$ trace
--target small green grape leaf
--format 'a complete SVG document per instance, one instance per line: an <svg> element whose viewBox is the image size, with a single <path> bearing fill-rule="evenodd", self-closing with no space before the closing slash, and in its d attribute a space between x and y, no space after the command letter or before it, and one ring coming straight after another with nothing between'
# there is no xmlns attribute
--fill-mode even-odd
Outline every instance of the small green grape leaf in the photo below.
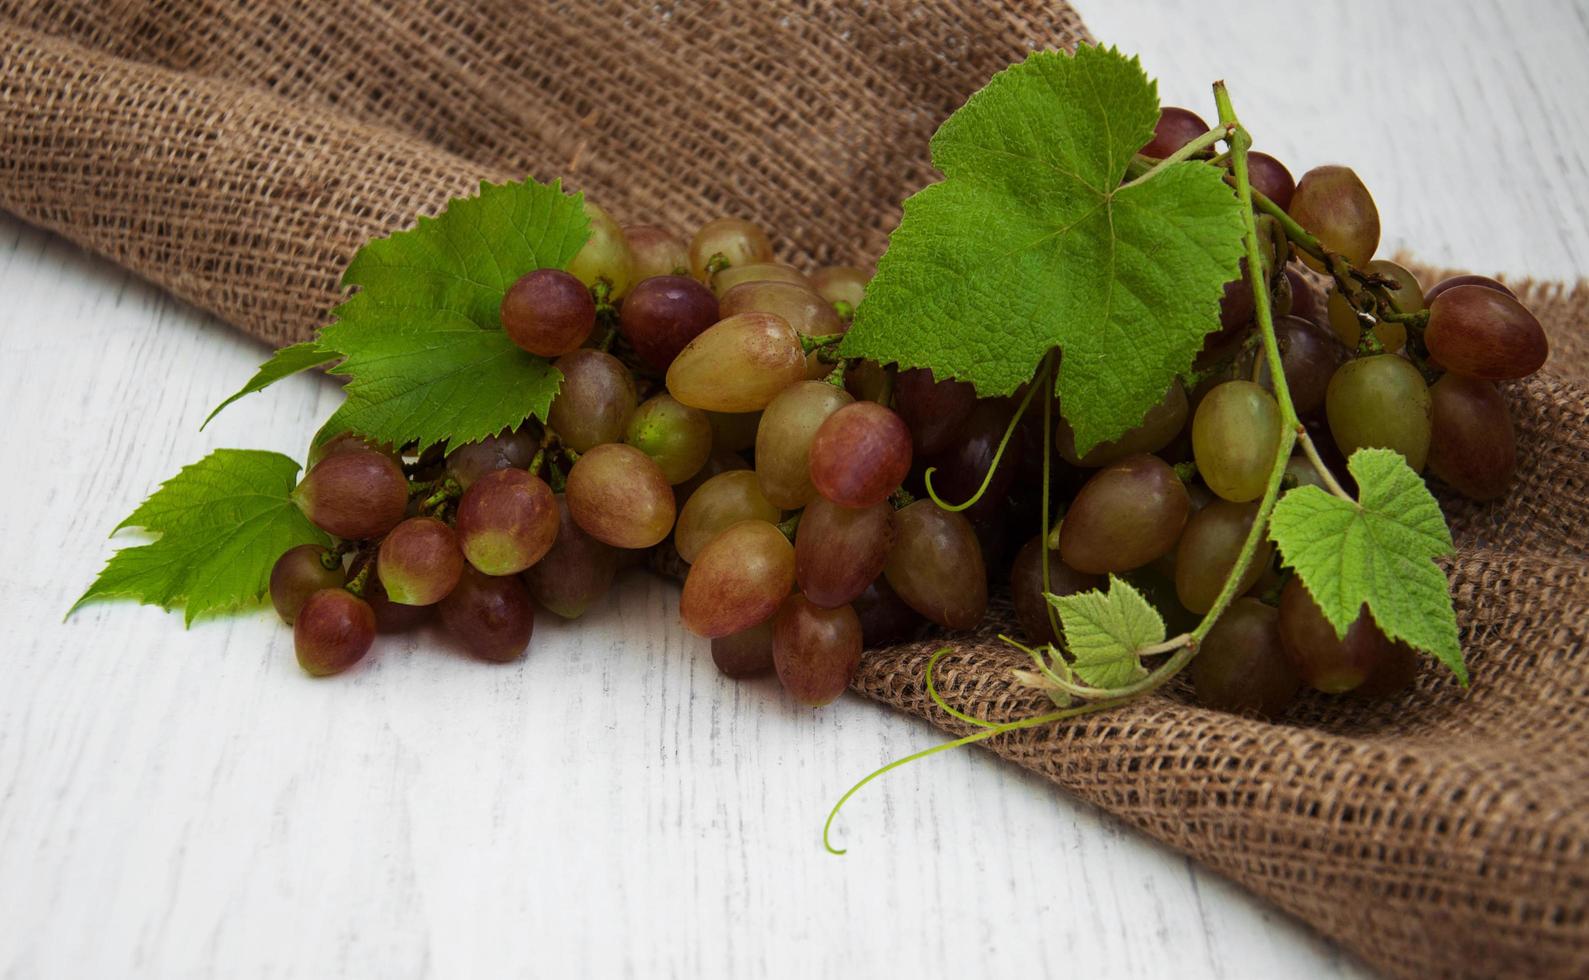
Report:
<svg viewBox="0 0 1589 980"><path fill-rule="evenodd" d="M222 449L187 467L165 483L116 528L140 527L160 536L151 543L119 550L68 614L98 598L131 598L168 609L184 605L187 624L204 614L232 609L258 600L266 591L272 565L289 548L306 543L330 544L330 538L310 523L289 497L296 484L298 463L281 454L263 451Z"/></svg>
<svg viewBox="0 0 1589 980"><path fill-rule="evenodd" d="M337 360L340 355L324 347L317 341L310 341L281 348L275 351L243 387L216 406L200 426L201 431L223 410L246 395L259 392L274 383L294 374Z"/></svg>
<svg viewBox="0 0 1589 980"><path fill-rule="evenodd" d="M1064 596L1047 595L1047 599L1059 614L1066 644L1072 658L1071 669L1087 684L1102 688L1120 688L1147 675L1141 660L1141 651L1166 640L1163 618L1138 590L1120 579L1110 576L1107 592L1095 590Z"/></svg>
<svg viewBox="0 0 1589 980"><path fill-rule="evenodd" d="M1435 656L1466 685L1468 679L1446 575L1433 559L1450 553L1454 545L1437 501L1400 454L1384 449L1361 449L1354 453L1347 464L1360 489L1357 503L1342 499L1311 485L1290 490L1278 503L1270 520L1270 535L1277 544L1285 563L1293 567L1338 634L1342 636L1366 604L1377 626L1389 636Z"/></svg>
<svg viewBox="0 0 1589 980"><path fill-rule="evenodd" d="M1223 284L1237 277L1242 249L1241 205L1217 168L1191 162L1169 166L1148 180L1120 186L1135 153L1152 135L1159 111L1156 88L1136 61L1115 50L1082 46L1072 55L1041 51L993 77L940 127L931 144L933 161L945 177L906 200L903 214L839 353L920 368L972 382L982 396L1005 396L1030 379L1040 361L1055 345L1063 349L1055 387L1081 453L1137 425L1177 375L1187 373L1205 335L1216 327Z"/></svg>
<svg viewBox="0 0 1589 980"><path fill-rule="evenodd" d="M562 377L546 360L522 351L502 332L497 314L504 293L519 277L537 268L566 267L585 242L590 230L581 195L565 196L559 183L544 185L528 180L500 185L482 183L479 195L453 200L440 216L419 218L415 227L366 244L350 263L343 283L361 289L333 312L337 321L323 329L318 344L346 357L333 373L348 376L347 402L339 416L364 436L398 445L418 441L421 449L442 441L472 442L534 416L544 418Z"/></svg>

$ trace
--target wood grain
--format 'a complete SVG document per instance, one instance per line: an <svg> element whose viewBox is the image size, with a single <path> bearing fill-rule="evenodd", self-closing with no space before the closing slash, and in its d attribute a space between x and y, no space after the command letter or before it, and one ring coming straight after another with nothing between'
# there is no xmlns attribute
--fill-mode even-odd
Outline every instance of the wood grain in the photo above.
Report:
<svg viewBox="0 0 1589 980"><path fill-rule="evenodd" d="M175 469L222 445L299 452L337 400L329 382L299 377L237 405L201 434L196 425L266 353L228 329L51 237L0 217L0 421L13 472L0 558L0 977L148 976L799 975L1357 976L1362 970L1301 926L1040 782L975 751L945 755L868 788L839 824L847 858L823 854L818 835L827 806L852 780L880 763L938 740L926 726L850 697L823 713L792 708L768 682L736 686L718 679L703 644L676 626L674 587L635 575L578 625L542 619L527 660L501 668L465 660L433 635L385 642L369 664L343 678L312 682L295 667L289 635L268 611L181 628L180 617L125 604L92 605L64 624L59 619L109 554L104 533ZM1378 196L1390 251L1405 245L1430 261L1559 278L1577 274L1588 251L1589 14L1573 3L1114 3L1078 4L1097 36L1141 52L1169 101L1204 107L1207 81L1223 74L1259 144L1301 169L1324 161L1351 161Z"/></svg>

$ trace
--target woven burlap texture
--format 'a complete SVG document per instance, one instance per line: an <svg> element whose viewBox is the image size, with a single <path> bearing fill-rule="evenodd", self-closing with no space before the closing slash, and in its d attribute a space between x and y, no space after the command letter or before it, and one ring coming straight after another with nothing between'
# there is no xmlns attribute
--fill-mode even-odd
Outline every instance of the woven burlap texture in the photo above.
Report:
<svg viewBox="0 0 1589 980"><path fill-rule="evenodd" d="M539 2L124 2L0 0L0 207L108 256L256 336L275 344L305 338L339 296L339 272L362 241L407 225L483 179L568 176L623 221L659 221L684 230L723 212L754 218L777 230L794 261L874 261L907 193L931 179L925 146L935 126L992 73L1033 47L1068 47L1087 35L1072 10L1015 3L546 4ZM1589 556L1589 396L1579 384L1589 377L1589 289L1522 285L1556 345L1547 374L1511 387L1523 466L1513 495L1486 507L1443 497L1460 550L1448 563L1474 685L1466 693L1432 668L1394 704L1309 697L1275 725L1202 710L1177 689L1105 716L999 738L988 746L1282 905L1386 972L1406 977L1589 974L1589 731ZM937 678L949 702L982 717L1012 718L1043 710L1044 702L1008 682L1017 657L985 635L957 639ZM921 672L939 641L870 653L855 686L863 694L962 733L926 699Z"/></svg>

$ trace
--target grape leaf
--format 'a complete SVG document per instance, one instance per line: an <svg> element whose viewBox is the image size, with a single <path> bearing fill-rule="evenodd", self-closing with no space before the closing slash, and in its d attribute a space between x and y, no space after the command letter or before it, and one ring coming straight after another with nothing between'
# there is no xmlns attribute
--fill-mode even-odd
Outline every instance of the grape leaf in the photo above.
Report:
<svg viewBox="0 0 1589 980"><path fill-rule="evenodd" d="M1065 596L1048 595L1047 599L1059 614L1066 645L1072 657L1071 668L1085 682L1096 687L1115 688L1129 684L1147 675L1139 651L1165 641L1165 626L1159 613L1133 586L1110 575L1107 591L1093 590Z"/></svg>
<svg viewBox="0 0 1589 980"><path fill-rule="evenodd" d="M278 381L292 375L336 360L341 355L324 347L317 341L310 341L281 348L275 351L243 387L216 406L200 426L201 431L223 410L244 396L258 392Z"/></svg>
<svg viewBox="0 0 1589 980"><path fill-rule="evenodd" d="M1055 387L1082 453L1138 424L1177 375L1187 373L1206 333L1217 327L1222 285L1238 276L1242 229L1240 203L1217 169L1201 163L1174 164L1144 182L1119 186L1136 151L1151 137L1159 113L1156 89L1138 63L1115 50L1081 46L1073 56L1041 51L996 76L943 124L931 141L932 159L946 178L911 196L839 353L920 368L972 382L982 396L1006 395L1031 378L1042 357L1057 344L1063 351Z"/></svg>
<svg viewBox="0 0 1589 980"><path fill-rule="evenodd" d="M581 195L565 196L559 183L544 185L530 180L500 185L482 183L479 195L453 200L437 218L420 217L414 227L365 244L350 263L343 282L360 290L333 312L336 320L321 332L318 345L346 357L332 372L348 377L347 401L339 416L363 435L398 446L415 440L423 448L442 441L472 442L534 416L544 418L562 376L545 360L521 350L501 331L497 312L506 289L523 274L538 268L565 267L586 241L589 226Z"/></svg>
<svg viewBox="0 0 1589 980"><path fill-rule="evenodd" d="M1312 486L1296 487L1279 501L1270 520L1270 535L1279 547L1284 561L1293 567L1339 636L1357 619L1365 602L1378 626L1389 636L1434 655L1466 685L1468 679L1446 575L1432 559L1451 553L1454 546L1439 506L1418 474L1411 469L1400 454L1384 449L1359 449L1347 464L1360 490L1355 504Z"/></svg>
<svg viewBox="0 0 1589 980"><path fill-rule="evenodd" d="M141 527L160 536L150 544L119 549L68 614L97 598L132 598L168 609L184 605L186 624L203 614L231 609L258 600L266 591L271 568L284 551L303 543L330 544L330 538L313 526L289 498L300 466L290 458L273 452L223 449L186 468L167 482L116 528Z"/></svg>

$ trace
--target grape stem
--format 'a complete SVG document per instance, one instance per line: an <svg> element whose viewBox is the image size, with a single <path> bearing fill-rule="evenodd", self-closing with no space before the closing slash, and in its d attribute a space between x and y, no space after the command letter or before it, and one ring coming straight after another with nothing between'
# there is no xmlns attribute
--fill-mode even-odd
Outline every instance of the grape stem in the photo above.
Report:
<svg viewBox="0 0 1589 980"><path fill-rule="evenodd" d="M1321 458L1315 445L1305 427L1299 424L1296 428L1296 438L1309 462L1324 482L1332 494L1345 500L1356 503L1355 499L1347 492Z"/></svg>
<svg viewBox="0 0 1589 980"><path fill-rule="evenodd" d="M816 350L833 345L842 340L845 334L841 332L836 333L817 335L800 335L800 341L803 353L808 354Z"/></svg>
<svg viewBox="0 0 1589 980"><path fill-rule="evenodd" d="M964 511L979 501L986 492L991 483L1014 431L1030 404L1039 387L1047 388L1047 355L1045 355L1044 368L1028 389L1009 422L986 472L982 483L972 496L958 505L949 504L939 497L932 485L932 477L938 467L927 467L923 477L924 485L929 497L942 509L952 512Z"/></svg>
<svg viewBox="0 0 1589 980"><path fill-rule="evenodd" d="M1124 185L1122 189L1134 186L1152 179L1172 165L1183 162L1208 149L1221 140L1227 140L1233 135L1233 127L1226 125L1221 125L1212 128L1205 133L1189 142L1151 166L1147 170Z"/></svg>

